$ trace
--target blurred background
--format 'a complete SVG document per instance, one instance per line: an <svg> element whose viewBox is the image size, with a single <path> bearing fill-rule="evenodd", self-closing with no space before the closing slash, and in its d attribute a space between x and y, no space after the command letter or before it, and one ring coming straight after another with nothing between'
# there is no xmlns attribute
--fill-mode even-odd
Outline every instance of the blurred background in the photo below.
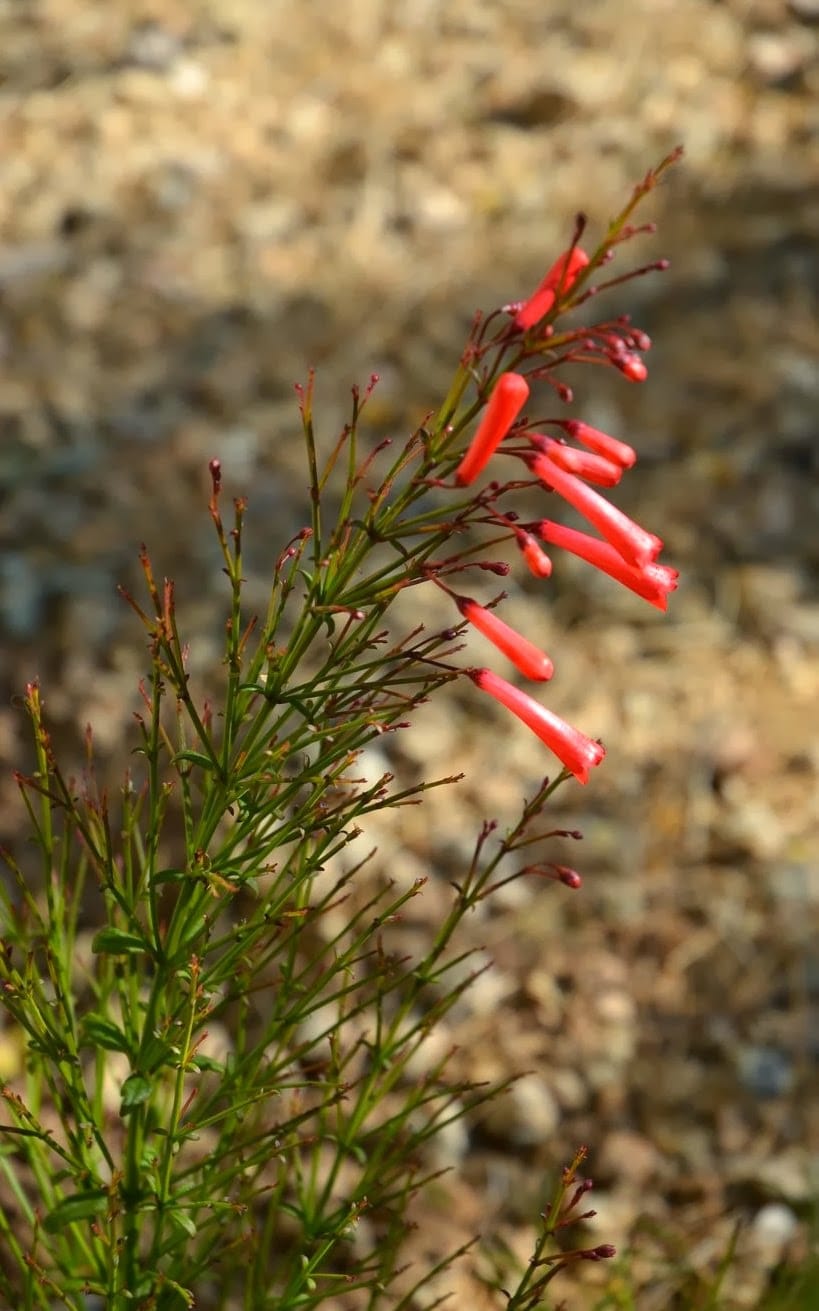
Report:
<svg viewBox="0 0 819 1311"><path fill-rule="evenodd" d="M112 768L126 756L143 640L114 586L136 585L136 550L147 541L158 573L173 574L198 669L218 661L224 588L206 511L208 457L221 457L228 494L249 493L249 597L263 599L270 562L306 515L306 479L292 385L316 365L318 437L328 448L348 411L350 384L382 376L367 415L373 435L403 436L444 395L473 313L527 295L565 244L579 208L598 231L650 166L681 141L687 156L646 205L660 232L632 247L634 264L669 255L672 271L626 285L606 304L652 334L649 381L639 388L590 368L577 373L574 413L634 444L642 455L618 502L661 535L684 581L665 618L582 566L560 559L548 586L511 578L504 615L557 657L551 706L608 744L609 757L588 788L565 787L555 816L586 835L568 854L585 876L583 892L519 884L474 932L496 967L465 998L450 1035L473 1078L532 1071L488 1119L446 1144L456 1197L418 1240L419 1256L490 1227L525 1256L549 1173L588 1142L599 1216L589 1236L634 1251L622 1273L588 1266L588 1305L612 1279L637 1290L640 1308L698 1305L739 1221L743 1224L725 1305L759 1306L780 1268L805 1259L819 1182L819 787L819 325L819 4L801 0L345 0L3 0L0 4L0 624L0 822L6 842L20 841L21 817L9 768L26 763L25 729L14 699L25 679L40 677L48 714L69 754L89 720ZM436 873L419 916L437 917L485 815L507 823L549 766L538 743L465 692L435 706L402 741L391 768L467 778L377 834L383 858L408 878ZM416 618L450 624L436 597L415 593Z"/></svg>

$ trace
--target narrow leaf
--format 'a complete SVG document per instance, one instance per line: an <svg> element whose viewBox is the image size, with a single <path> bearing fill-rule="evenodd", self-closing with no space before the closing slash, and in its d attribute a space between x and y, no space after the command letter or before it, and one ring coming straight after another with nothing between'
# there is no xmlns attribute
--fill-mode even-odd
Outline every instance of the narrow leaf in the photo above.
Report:
<svg viewBox="0 0 819 1311"><path fill-rule="evenodd" d="M54 1208L44 1219L43 1226L47 1232L58 1233L65 1225L97 1216L107 1210L108 1194L102 1188L76 1194L65 1199Z"/></svg>
<svg viewBox="0 0 819 1311"><path fill-rule="evenodd" d="M131 1047L125 1034L115 1023L93 1012L83 1018L82 1025L81 1045L102 1048L106 1050L119 1051L127 1053L131 1052Z"/></svg>
<svg viewBox="0 0 819 1311"><path fill-rule="evenodd" d="M92 951L96 954L106 953L111 954L126 954L132 952L148 952L149 948L144 939L138 935L114 928L107 928L99 931L95 936L92 942Z"/></svg>

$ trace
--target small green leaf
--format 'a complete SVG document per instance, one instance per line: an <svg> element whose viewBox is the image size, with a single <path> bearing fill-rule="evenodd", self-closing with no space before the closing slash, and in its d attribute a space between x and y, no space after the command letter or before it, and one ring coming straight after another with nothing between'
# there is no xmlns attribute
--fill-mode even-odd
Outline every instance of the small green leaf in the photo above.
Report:
<svg viewBox="0 0 819 1311"><path fill-rule="evenodd" d="M189 877L187 870L176 868L167 868L156 872L153 876L152 883L156 885L167 883L180 883Z"/></svg>
<svg viewBox="0 0 819 1311"><path fill-rule="evenodd" d="M212 1072L224 1075L225 1069L224 1063L206 1055L196 1055L191 1062L193 1067L203 1072Z"/></svg>
<svg viewBox="0 0 819 1311"><path fill-rule="evenodd" d="M138 935L114 928L107 928L99 931L95 936L92 942L92 951L96 954L106 953L111 954L124 954L132 952L148 952L149 948L144 939Z"/></svg>
<svg viewBox="0 0 819 1311"><path fill-rule="evenodd" d="M185 750L176 754L173 759L174 764L185 762L199 766L209 772L213 772L214 768L214 762L212 758L202 753L191 750Z"/></svg>
<svg viewBox="0 0 819 1311"><path fill-rule="evenodd" d="M150 1097L152 1089L151 1083L145 1076L133 1072L124 1082L121 1089L121 1095L120 1116L127 1116L131 1111L145 1102Z"/></svg>
<svg viewBox="0 0 819 1311"><path fill-rule="evenodd" d="M180 941L179 946L181 948L194 941L200 937L205 930L209 930L211 922L211 918L203 912L196 914L186 927Z"/></svg>
<svg viewBox="0 0 819 1311"><path fill-rule="evenodd" d="M125 1034L115 1023L95 1013L84 1016L82 1022L81 1045L101 1048L107 1050L130 1053L131 1047Z"/></svg>
<svg viewBox="0 0 819 1311"><path fill-rule="evenodd" d="M66 1225L98 1216L106 1210L109 1195L102 1188L76 1194L65 1199L54 1208L45 1218L43 1224L46 1231L56 1233Z"/></svg>
<svg viewBox="0 0 819 1311"><path fill-rule="evenodd" d="M168 1058L172 1056L178 1057L178 1049L165 1039L153 1033L143 1044L140 1049L138 1062L141 1069L152 1072L164 1065L168 1064Z"/></svg>
<svg viewBox="0 0 819 1311"><path fill-rule="evenodd" d="M191 1237L195 1237L197 1232L197 1227L190 1215L183 1211L175 1209L168 1212L168 1217L171 1223Z"/></svg>

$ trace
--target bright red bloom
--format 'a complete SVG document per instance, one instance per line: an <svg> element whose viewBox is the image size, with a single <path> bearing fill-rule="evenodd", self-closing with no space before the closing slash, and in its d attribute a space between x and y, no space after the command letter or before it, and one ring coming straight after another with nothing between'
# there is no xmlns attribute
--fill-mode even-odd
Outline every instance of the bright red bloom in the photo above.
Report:
<svg viewBox="0 0 819 1311"><path fill-rule="evenodd" d="M631 446L579 420L560 421L560 425L568 435L599 455L625 469L631 468L636 462L637 454Z"/></svg>
<svg viewBox="0 0 819 1311"><path fill-rule="evenodd" d="M522 375L512 372L500 374L478 427L470 445L455 473L455 481L462 486L469 484L480 474L511 427L527 399L530 391L529 385Z"/></svg>
<svg viewBox="0 0 819 1311"><path fill-rule="evenodd" d="M554 670L553 662L537 647L493 613L470 598L452 595L463 616L471 623L490 641L528 678L546 682L552 677Z"/></svg>
<svg viewBox="0 0 819 1311"><path fill-rule="evenodd" d="M618 484L624 471L624 466L594 453L579 450L555 439L542 434L530 433L530 438L537 447L561 468L599 486L611 487Z"/></svg>
<svg viewBox="0 0 819 1311"><path fill-rule="evenodd" d="M560 495L591 523L625 560L639 569L654 561L662 549L663 543L661 539L645 530L574 475L559 468L547 455L537 455L531 461L531 468L542 482Z"/></svg>
<svg viewBox="0 0 819 1311"><path fill-rule="evenodd" d="M590 262L587 254L578 246L574 246L559 256L534 293L521 307L515 315L515 325L524 330L531 328L550 311L558 296L568 291L574 283L581 272Z"/></svg>
<svg viewBox="0 0 819 1311"><path fill-rule="evenodd" d="M667 595L677 589L679 572L670 566L653 563L637 568L626 562L616 549L607 542L549 520L543 520L537 527L538 534L548 543L564 548L596 567L663 611L667 611Z"/></svg>
<svg viewBox="0 0 819 1311"><path fill-rule="evenodd" d="M583 784L587 783L590 769L600 763L605 755L605 747L589 738L535 701L530 696L486 668L468 671L474 683L506 707L531 729L558 758L564 766Z"/></svg>
<svg viewBox="0 0 819 1311"><path fill-rule="evenodd" d="M524 531L517 531L517 543L526 564L532 574L537 577L542 578L550 577L552 572L552 563L550 558L542 549L531 533Z"/></svg>

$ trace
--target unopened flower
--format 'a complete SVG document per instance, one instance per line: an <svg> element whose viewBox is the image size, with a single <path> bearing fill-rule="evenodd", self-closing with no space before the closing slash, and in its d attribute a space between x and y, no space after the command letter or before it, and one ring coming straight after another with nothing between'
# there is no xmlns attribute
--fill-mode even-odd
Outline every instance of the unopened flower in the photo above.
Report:
<svg viewBox="0 0 819 1311"><path fill-rule="evenodd" d="M637 354L627 353L613 358L613 362L626 378L635 382L644 382L648 375L648 369L644 362Z"/></svg>
<svg viewBox="0 0 819 1311"><path fill-rule="evenodd" d="M570 772L582 783L587 783L590 769L600 763L605 755L605 747L589 738L538 703L528 695L488 669L469 670L469 675L477 687L490 695L513 713L536 734Z"/></svg>
<svg viewBox="0 0 819 1311"><path fill-rule="evenodd" d="M545 653L492 612L470 598L454 595L454 599L462 615L505 655L527 678L540 681L547 681L552 677L554 670L553 663Z"/></svg>
<svg viewBox="0 0 819 1311"><path fill-rule="evenodd" d="M500 374L477 430L469 447L455 473L456 482L462 486L469 484L480 474L511 427L529 396L530 386L522 375L512 372Z"/></svg>
<svg viewBox="0 0 819 1311"><path fill-rule="evenodd" d="M561 547L598 568L662 611L666 611L668 594L677 589L679 573L675 568L654 562L638 568L625 561L620 553L607 542L549 520L543 520L536 529L540 537L551 544Z"/></svg>
<svg viewBox="0 0 819 1311"><path fill-rule="evenodd" d="M560 420L560 425L567 434L595 453L619 465L624 469L632 468L638 456L631 446L580 420Z"/></svg>
<svg viewBox="0 0 819 1311"><path fill-rule="evenodd" d="M546 878L563 883L567 887L577 890L582 886L582 878L578 871L568 866L552 863L541 866L532 866L528 872Z"/></svg>
<svg viewBox="0 0 819 1311"><path fill-rule="evenodd" d="M587 254L578 246L574 246L559 256L534 293L521 307L515 315L515 325L524 330L531 328L550 311L558 296L569 290L581 272L590 262Z"/></svg>
<svg viewBox="0 0 819 1311"><path fill-rule="evenodd" d="M561 469L546 455L537 455L531 461L532 470L542 482L560 495L591 523L628 563L641 568L655 560L663 545L662 540L641 527L576 476Z"/></svg>
<svg viewBox="0 0 819 1311"><path fill-rule="evenodd" d="M611 487L618 484L624 471L623 466L593 452L579 450L542 434L530 433L530 438L537 447L561 468L599 486Z"/></svg>
<svg viewBox="0 0 819 1311"><path fill-rule="evenodd" d="M532 574L537 577L542 578L550 577L552 572L552 562L550 558L543 550L531 533L524 531L517 531L517 543L526 564Z"/></svg>
<svg viewBox="0 0 819 1311"><path fill-rule="evenodd" d="M594 1248L581 1251L578 1254L581 1258L592 1261L599 1261L612 1258L617 1255L617 1250L615 1246L611 1244L600 1244Z"/></svg>

